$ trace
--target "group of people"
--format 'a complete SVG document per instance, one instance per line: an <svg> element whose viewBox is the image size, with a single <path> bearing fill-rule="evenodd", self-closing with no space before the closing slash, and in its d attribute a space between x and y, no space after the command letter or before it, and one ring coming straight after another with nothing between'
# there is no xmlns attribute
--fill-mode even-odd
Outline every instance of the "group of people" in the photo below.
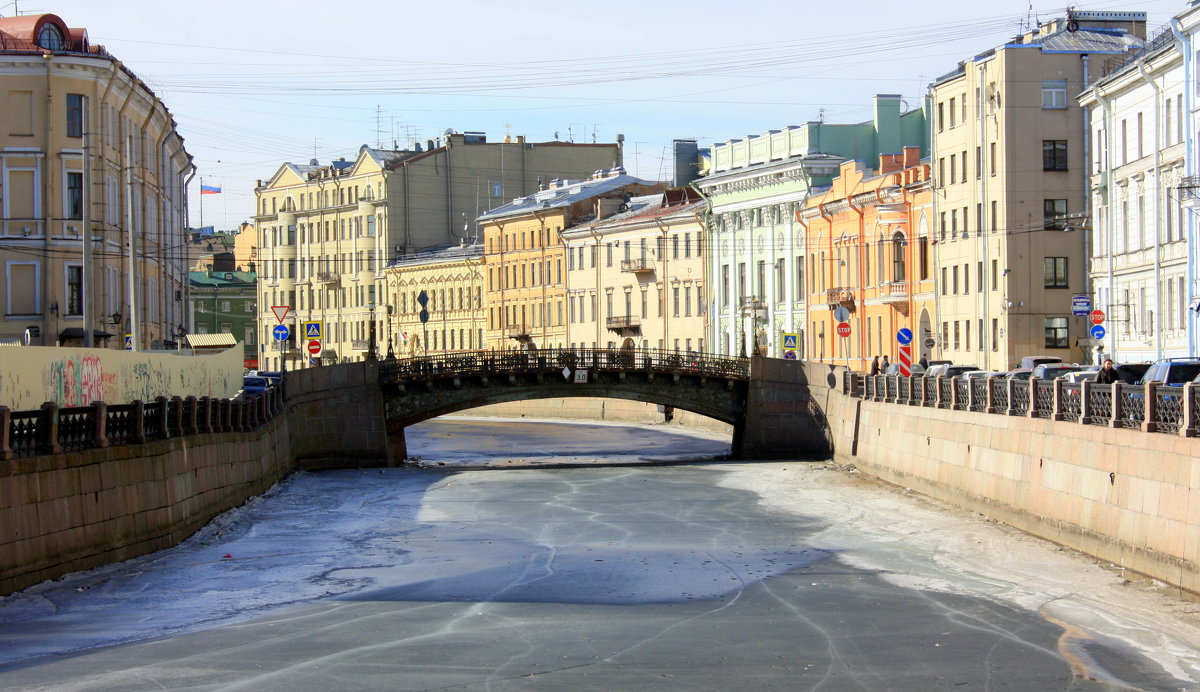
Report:
<svg viewBox="0 0 1200 692"><path fill-rule="evenodd" d="M873 360L870 369L870 375L887 374L887 370L891 364L887 355L883 355L881 360L881 356L876 355ZM922 369L928 368L928 359L924 354L918 362Z"/></svg>

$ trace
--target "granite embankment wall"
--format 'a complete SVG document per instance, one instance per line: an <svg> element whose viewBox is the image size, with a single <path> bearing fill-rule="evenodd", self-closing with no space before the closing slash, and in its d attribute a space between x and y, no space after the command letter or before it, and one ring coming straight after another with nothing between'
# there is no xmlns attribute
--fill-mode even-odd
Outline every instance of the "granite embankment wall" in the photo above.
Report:
<svg viewBox="0 0 1200 692"><path fill-rule="evenodd" d="M980 513L1027 532L1195 593L1200 593L1200 439L1034 418L920 407L855 399L831 388L826 406L837 460L879 478Z"/></svg>
<svg viewBox="0 0 1200 692"><path fill-rule="evenodd" d="M287 416L278 416L253 431L198 434L131 445L90 449L77 452L14 459L0 463L0 596L46 580L176 545L205 525L211 518L262 493L293 470Z"/></svg>

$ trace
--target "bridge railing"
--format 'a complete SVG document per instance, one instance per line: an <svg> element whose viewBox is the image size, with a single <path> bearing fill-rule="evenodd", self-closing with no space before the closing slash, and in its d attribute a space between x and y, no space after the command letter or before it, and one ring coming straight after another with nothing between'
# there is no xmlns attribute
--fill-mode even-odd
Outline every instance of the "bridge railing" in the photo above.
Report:
<svg viewBox="0 0 1200 692"><path fill-rule="evenodd" d="M0 405L0 461L114 446L127 445L204 433L245 432L255 429L283 412L283 389L273 388L256 397L237 400L206 397L159 397L153 401L111 405L102 402L82 407L61 407L49 401L37 410L16 412Z"/></svg>
<svg viewBox="0 0 1200 692"><path fill-rule="evenodd" d="M562 372L565 368L573 372L579 369L598 371L646 371L700 375L748 381L750 373L750 359L715 354L654 349L618 349L562 348L525 351L464 351L401 359L389 359L380 362L381 383L394 383L440 377L466 375L491 375L528 372Z"/></svg>
<svg viewBox="0 0 1200 692"><path fill-rule="evenodd" d="M1154 382L1138 386L1119 383L1099 385L1092 382L1070 383L1063 380L1016 380L999 378L977 379L914 376L897 382L895 377L854 372L844 372L841 392L854 398L903 405L924 406L972 412L1046 419L1191 437L1200 436L1200 384L1188 383L1182 386L1169 386Z"/></svg>

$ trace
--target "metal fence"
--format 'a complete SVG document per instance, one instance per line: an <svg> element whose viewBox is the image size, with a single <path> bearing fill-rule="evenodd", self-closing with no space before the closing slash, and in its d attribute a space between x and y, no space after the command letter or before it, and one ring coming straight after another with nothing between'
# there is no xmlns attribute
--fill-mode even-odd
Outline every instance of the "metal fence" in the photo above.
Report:
<svg viewBox="0 0 1200 692"><path fill-rule="evenodd" d="M1037 418L1192 437L1200 435L1200 384L1189 383L1181 387L1150 383L1142 385L1079 383L1039 380L943 378L876 376L847 371L843 373L842 391L850 396L871 400L955 410Z"/></svg>
<svg viewBox="0 0 1200 692"><path fill-rule="evenodd" d="M196 434L252 431L283 411L283 392L281 388L273 388L256 397L242 400L210 398L159 398L151 402L136 401L130 404L112 405L101 403L84 407L61 407L49 402L36 411L16 411L0 406L0 460L4 460L147 442Z"/></svg>
<svg viewBox="0 0 1200 692"><path fill-rule="evenodd" d="M390 383L449 375L485 375L511 373L587 369L597 371L626 371L637 370L700 375L745 380L750 377L750 358L704 353L654 349L617 349L562 348L525 351L465 351L402 359L381 360L381 382Z"/></svg>

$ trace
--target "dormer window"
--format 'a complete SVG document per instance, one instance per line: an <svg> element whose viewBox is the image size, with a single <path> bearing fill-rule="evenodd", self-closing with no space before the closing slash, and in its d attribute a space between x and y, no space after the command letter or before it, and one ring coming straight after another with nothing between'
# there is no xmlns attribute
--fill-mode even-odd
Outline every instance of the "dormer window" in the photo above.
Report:
<svg viewBox="0 0 1200 692"><path fill-rule="evenodd" d="M39 29L36 42L38 46L44 49L54 51L65 50L66 44L63 35L58 26L52 23L46 23Z"/></svg>

